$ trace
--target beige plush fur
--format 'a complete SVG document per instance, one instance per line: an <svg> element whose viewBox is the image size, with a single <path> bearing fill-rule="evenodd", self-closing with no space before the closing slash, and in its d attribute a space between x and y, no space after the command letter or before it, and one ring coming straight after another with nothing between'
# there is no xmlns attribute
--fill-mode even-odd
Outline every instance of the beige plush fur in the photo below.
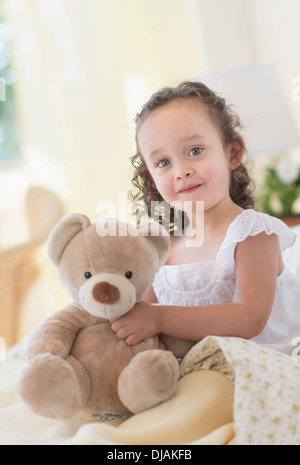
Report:
<svg viewBox="0 0 300 465"><path fill-rule="evenodd" d="M134 346L130 346L124 341L119 339L111 329L110 319L118 317L130 310L136 302L140 302L152 284L155 274L168 258L170 244L169 237L165 230L156 223L150 223L139 228L112 220L106 220L93 225L85 215L73 214L62 219L51 232L48 244L48 256L57 267L63 284L74 300L70 305L49 317L32 335L28 349L28 366L23 373L19 385L19 395L30 409L42 416L59 419L68 418L81 411L97 414L111 413L116 414L137 413L152 407L168 399L174 392L179 376L177 357L185 355L193 343L168 337L152 337Z"/></svg>

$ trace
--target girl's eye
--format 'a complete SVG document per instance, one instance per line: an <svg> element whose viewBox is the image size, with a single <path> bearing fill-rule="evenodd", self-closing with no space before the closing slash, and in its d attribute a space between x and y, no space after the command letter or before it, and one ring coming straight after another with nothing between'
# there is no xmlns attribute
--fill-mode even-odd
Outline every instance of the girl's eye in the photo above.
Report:
<svg viewBox="0 0 300 465"><path fill-rule="evenodd" d="M200 147L194 147L189 151L189 155L194 156L198 156L196 155L202 154L200 153L204 150Z"/></svg>
<svg viewBox="0 0 300 465"><path fill-rule="evenodd" d="M158 161L156 165L157 166L161 168L168 166L170 162L168 159L162 159Z"/></svg>

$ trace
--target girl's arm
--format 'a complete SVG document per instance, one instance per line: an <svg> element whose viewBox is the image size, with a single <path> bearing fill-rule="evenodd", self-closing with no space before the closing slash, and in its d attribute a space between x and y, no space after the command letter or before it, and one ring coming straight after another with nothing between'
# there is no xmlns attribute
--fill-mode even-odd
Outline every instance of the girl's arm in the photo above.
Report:
<svg viewBox="0 0 300 465"><path fill-rule="evenodd" d="M126 315L113 322L112 328L121 339L125 339L128 344L132 345L155 334L162 333L176 337L198 341L209 335L224 336L234 336L249 339L254 337L261 333L267 322L271 312L275 296L277 277L283 268L278 239L276 235L267 236L264 232L256 236L249 237L244 241L237 244L235 255L236 267L236 285L232 303L189 307L179 306L151 305L145 302L138 304Z"/></svg>

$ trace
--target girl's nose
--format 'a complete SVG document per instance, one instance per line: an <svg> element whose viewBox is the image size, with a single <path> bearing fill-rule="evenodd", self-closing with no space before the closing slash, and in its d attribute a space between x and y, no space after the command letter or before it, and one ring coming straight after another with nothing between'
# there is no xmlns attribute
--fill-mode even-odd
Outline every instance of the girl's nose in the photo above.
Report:
<svg viewBox="0 0 300 465"><path fill-rule="evenodd" d="M184 166L178 166L176 171L175 176L176 180L179 180L184 179L188 177L190 177L194 174L194 170L191 168Z"/></svg>

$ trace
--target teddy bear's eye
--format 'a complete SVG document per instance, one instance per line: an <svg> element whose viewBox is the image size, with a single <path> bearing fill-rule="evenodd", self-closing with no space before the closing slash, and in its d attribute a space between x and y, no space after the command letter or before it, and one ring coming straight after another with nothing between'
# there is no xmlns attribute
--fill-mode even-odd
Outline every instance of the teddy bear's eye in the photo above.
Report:
<svg viewBox="0 0 300 465"><path fill-rule="evenodd" d="M92 275L89 271L85 273L85 275L86 279L90 279L92 276Z"/></svg>
<svg viewBox="0 0 300 465"><path fill-rule="evenodd" d="M132 275L132 272L131 271L127 271L125 274L125 276L127 279L131 279Z"/></svg>

